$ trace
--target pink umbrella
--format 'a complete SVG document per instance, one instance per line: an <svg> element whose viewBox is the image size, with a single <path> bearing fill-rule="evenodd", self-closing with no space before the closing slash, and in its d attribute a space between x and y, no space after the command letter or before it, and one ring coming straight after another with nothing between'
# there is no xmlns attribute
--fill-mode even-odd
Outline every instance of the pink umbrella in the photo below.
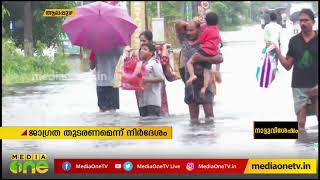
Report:
<svg viewBox="0 0 320 180"><path fill-rule="evenodd" d="M76 8L76 16L66 19L63 25L63 29L67 34L69 38L73 45L78 45L92 50L98 52L109 50L120 47L128 45L132 34L137 28L126 11L104 2L96 2L81 6Z"/></svg>

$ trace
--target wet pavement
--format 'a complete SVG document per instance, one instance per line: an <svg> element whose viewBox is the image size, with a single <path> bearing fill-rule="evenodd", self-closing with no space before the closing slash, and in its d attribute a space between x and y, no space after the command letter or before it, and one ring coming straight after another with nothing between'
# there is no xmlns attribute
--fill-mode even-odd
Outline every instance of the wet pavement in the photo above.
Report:
<svg viewBox="0 0 320 180"><path fill-rule="evenodd" d="M307 132L300 135L299 140L253 140L253 121L295 121L291 88L291 71L287 72L284 68L280 67L276 78L269 89L263 89L259 87L255 77L257 61L263 46L262 32L260 25L244 27L241 31L231 32L222 32L221 36L226 45L221 49L225 60L221 66L222 78L222 83L218 85L214 109L215 119L213 124L205 124L202 109L200 115L202 124L192 126L189 121L188 106L183 102L184 86L181 80L173 82L167 82L167 88L170 116L154 120L140 120L135 96L133 91L120 91L120 109L116 114L98 113L95 80L95 75L91 72L78 73L74 72L64 77L64 80L31 85L21 85L6 87L7 96L2 97L2 112L3 126L159 126L173 126L173 140L123 140L119 141L105 140L83 140L79 141L69 140L51 140L47 141L37 140L3 140L3 157L7 158L14 153L47 153L50 157L61 158L318 158L318 151L314 149L314 143L318 141L318 122L315 116L307 117ZM284 29L285 38L283 43L287 43L291 34ZM287 52L285 46L283 52Z"/></svg>

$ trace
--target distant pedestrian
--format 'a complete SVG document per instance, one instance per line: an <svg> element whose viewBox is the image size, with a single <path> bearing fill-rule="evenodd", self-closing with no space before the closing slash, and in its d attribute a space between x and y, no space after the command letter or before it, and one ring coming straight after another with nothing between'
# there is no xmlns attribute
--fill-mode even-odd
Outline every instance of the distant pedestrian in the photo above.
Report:
<svg viewBox="0 0 320 180"><path fill-rule="evenodd" d="M277 22L277 14L273 12L270 15L270 23L267 24L264 29L264 40L267 47L267 44L271 43L275 44L281 51L281 38L282 28ZM276 58L276 65L278 65L278 61Z"/></svg>
<svg viewBox="0 0 320 180"><path fill-rule="evenodd" d="M270 15L270 19L271 19L270 23L267 24L264 29L264 39L265 43L271 42L277 45L278 48L281 49L281 38L282 28L277 22L277 14L273 12Z"/></svg>

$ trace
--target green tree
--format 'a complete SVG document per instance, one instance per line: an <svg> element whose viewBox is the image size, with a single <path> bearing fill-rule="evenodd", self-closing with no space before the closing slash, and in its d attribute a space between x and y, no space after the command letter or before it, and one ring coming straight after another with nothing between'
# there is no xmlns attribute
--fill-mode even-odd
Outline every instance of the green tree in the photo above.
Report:
<svg viewBox="0 0 320 180"><path fill-rule="evenodd" d="M289 6L289 2L281 1L254 1L252 2L251 3L251 17L254 22L259 22L260 20L261 14L261 10L265 8L274 8L283 7L287 7Z"/></svg>
<svg viewBox="0 0 320 180"><path fill-rule="evenodd" d="M44 17L43 14L46 9L65 9L74 8L78 5L80 5L80 1L31 1L31 8L30 12L32 17L32 24L33 46L36 47L36 42L40 41L46 44L47 47L53 46L61 44L60 36L61 36L63 32L62 27L63 21L67 18L63 17ZM10 21L14 20L15 21L20 20L24 20L25 15L19 11L23 12L24 8L23 6L25 2L17 2L5 1L3 3L7 9L11 12L11 18L4 18L4 27L6 30L6 35L10 34L9 27ZM24 41L24 31L14 32L14 34L12 37L17 47L23 47Z"/></svg>
<svg viewBox="0 0 320 180"><path fill-rule="evenodd" d="M7 16L10 16L10 11L9 13L8 9L5 8L3 4L2 7L2 36L6 35L5 34L5 30L3 22L4 22L4 18Z"/></svg>
<svg viewBox="0 0 320 180"><path fill-rule="evenodd" d="M167 22L172 21L178 19L182 19L183 17L183 13L181 13L181 7L183 6L184 2L176 1L161 1L160 4L160 17L165 18L165 19ZM151 23L151 19L157 17L157 1L147 1L146 8L147 6L147 13L148 19Z"/></svg>
<svg viewBox="0 0 320 180"><path fill-rule="evenodd" d="M223 2L228 6L229 12L228 10L228 14L231 20L230 25L232 25L236 26L241 24L241 20L240 17L244 15L245 9L245 3L242 1L225 1L227 2Z"/></svg>
<svg viewBox="0 0 320 180"><path fill-rule="evenodd" d="M251 2L251 10L252 20L255 22L260 22L260 18L261 14L260 13L261 7L264 7L266 3L265 1L253 1L255 2Z"/></svg>
<svg viewBox="0 0 320 180"><path fill-rule="evenodd" d="M44 18L43 13L45 9L67 9L74 8L78 5L80 5L80 2L72 1L40 1L36 2L33 2L34 11L33 12L34 22L33 20L34 32L34 40L35 42L40 41L46 44L48 47L58 45L61 43L61 38L60 38L63 33L62 25L64 21L67 18L63 17L45 17Z"/></svg>
<svg viewBox="0 0 320 180"><path fill-rule="evenodd" d="M212 3L210 7L210 9L214 12L219 15L219 24L220 28L224 29L227 26L228 22L228 18L229 10L228 6L224 4L224 3L220 1L215 1L217 2Z"/></svg>
<svg viewBox="0 0 320 180"><path fill-rule="evenodd" d="M155 1L146 1L146 5L148 20L149 18L150 17L156 17L157 15L157 2Z"/></svg>
<svg viewBox="0 0 320 180"><path fill-rule="evenodd" d="M182 19L183 18L183 14L181 12L181 8L180 8L184 3L180 1L165 1L161 2L161 16L165 18L168 22L178 19Z"/></svg>

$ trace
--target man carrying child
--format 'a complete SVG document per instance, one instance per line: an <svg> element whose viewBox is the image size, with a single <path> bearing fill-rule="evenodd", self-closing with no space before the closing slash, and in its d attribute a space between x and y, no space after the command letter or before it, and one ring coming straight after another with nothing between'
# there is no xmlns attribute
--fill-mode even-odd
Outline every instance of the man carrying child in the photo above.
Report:
<svg viewBox="0 0 320 180"><path fill-rule="evenodd" d="M217 27L218 21L218 17L215 13L211 12L210 12L206 14L205 18L206 22L200 35L199 36L198 40L200 44L200 47L197 53L194 54L188 62L187 64L188 72L190 73L190 77L187 81L186 83L187 85L191 85L194 80L198 78L197 77L194 72L193 64L198 63L199 63L199 59L203 59L206 57L215 56L219 54L219 44L221 44L221 39L218 26ZM206 90L208 87L210 79L211 75L210 77L211 64L207 62L200 62L200 64L204 69L204 84L201 90L200 95L203 97L205 94Z"/></svg>

